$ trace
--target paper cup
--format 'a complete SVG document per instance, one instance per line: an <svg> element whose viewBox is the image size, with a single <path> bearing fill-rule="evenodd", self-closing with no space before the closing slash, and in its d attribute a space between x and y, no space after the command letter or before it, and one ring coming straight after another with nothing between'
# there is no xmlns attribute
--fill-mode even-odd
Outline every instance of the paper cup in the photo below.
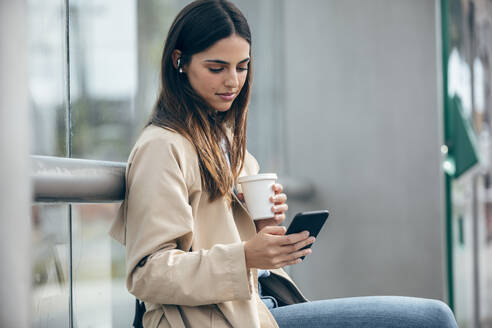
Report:
<svg viewBox="0 0 492 328"><path fill-rule="evenodd" d="M272 187L277 181L277 175L274 173L268 173L262 174L239 177L238 182L241 186L242 191L245 199L246 205L251 216L256 220L271 218L275 215L274 214L271 209L273 205L269 198L275 194Z"/></svg>

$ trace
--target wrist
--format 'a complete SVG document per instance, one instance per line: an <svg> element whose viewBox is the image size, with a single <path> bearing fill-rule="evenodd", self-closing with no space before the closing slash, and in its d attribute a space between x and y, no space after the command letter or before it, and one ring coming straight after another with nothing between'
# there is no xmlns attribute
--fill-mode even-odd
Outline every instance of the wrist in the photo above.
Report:
<svg viewBox="0 0 492 328"><path fill-rule="evenodd" d="M247 270L251 269L251 267L249 259L249 245L247 241L245 242L243 242L244 253L246 268Z"/></svg>

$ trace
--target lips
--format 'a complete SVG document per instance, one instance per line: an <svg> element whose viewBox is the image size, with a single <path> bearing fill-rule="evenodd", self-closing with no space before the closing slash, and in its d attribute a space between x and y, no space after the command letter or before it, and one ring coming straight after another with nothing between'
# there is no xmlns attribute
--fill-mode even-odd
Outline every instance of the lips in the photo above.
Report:
<svg viewBox="0 0 492 328"><path fill-rule="evenodd" d="M220 98L224 100L229 101L234 99L236 95L235 93L217 93L217 94Z"/></svg>

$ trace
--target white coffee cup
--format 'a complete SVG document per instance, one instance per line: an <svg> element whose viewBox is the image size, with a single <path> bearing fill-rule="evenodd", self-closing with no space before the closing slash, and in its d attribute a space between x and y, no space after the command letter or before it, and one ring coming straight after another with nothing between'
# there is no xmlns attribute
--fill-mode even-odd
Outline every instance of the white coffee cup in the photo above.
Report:
<svg viewBox="0 0 492 328"><path fill-rule="evenodd" d="M274 195L274 191L272 187L277 182L277 175L274 173L266 173L262 174L239 177L238 182L241 186L242 191L245 199L246 205L251 216L256 220L271 218L275 215L272 211L273 204L270 200L270 197Z"/></svg>

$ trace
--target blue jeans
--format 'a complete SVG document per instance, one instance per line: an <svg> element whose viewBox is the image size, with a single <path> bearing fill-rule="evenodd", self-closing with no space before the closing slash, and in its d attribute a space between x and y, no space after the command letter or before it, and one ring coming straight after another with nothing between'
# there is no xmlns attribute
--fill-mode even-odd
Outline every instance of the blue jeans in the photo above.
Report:
<svg viewBox="0 0 492 328"><path fill-rule="evenodd" d="M450 327L457 328L457 324L450 308L444 303L440 301L420 298L391 296L371 296L365 297L343 298L309 302L277 307L269 309L281 328L302 327L314 328L319 327L358 327L376 327L380 328L391 327L417 328L444 327Z"/></svg>

